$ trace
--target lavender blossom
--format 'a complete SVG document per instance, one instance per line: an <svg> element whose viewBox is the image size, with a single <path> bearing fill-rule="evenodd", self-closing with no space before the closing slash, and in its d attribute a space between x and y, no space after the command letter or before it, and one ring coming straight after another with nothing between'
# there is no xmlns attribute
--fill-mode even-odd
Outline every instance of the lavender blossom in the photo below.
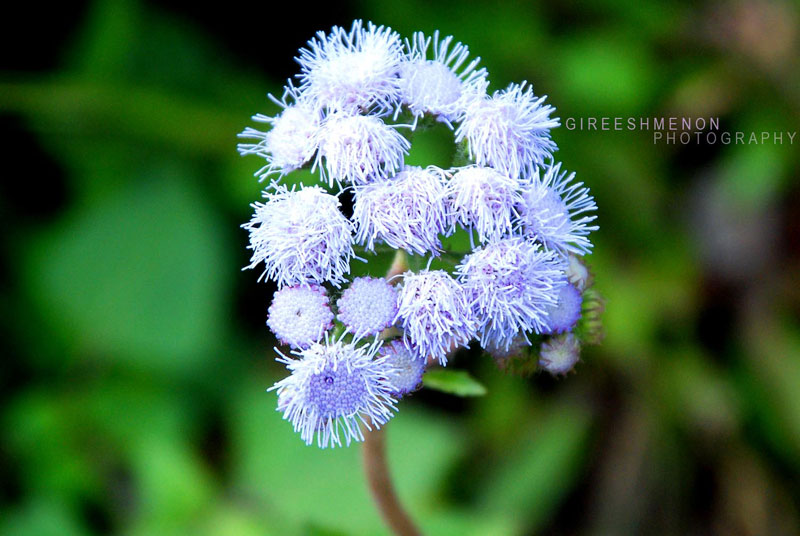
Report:
<svg viewBox="0 0 800 536"><path fill-rule="evenodd" d="M440 251L441 245L438 234L447 234L450 227L445 204L445 188L442 171L434 167L424 169L417 167L406 167L390 180L374 182L356 190L353 217L356 227L355 242L374 252L376 241L381 241L393 249L403 249L410 253L422 254Z"/></svg>
<svg viewBox="0 0 800 536"><path fill-rule="evenodd" d="M511 84L505 90L497 91L491 96L471 101L462 116L461 123L456 131L456 143L467 139L470 157L479 165L492 167L513 178L528 176L556 150L556 146L550 137L550 129L559 126L559 119L549 117L555 110L551 105L542 105L546 97L535 97L532 87L521 84Z"/></svg>
<svg viewBox="0 0 800 536"><path fill-rule="evenodd" d="M377 338L371 345L364 346L327 340L322 344L316 343L304 350L291 352L301 359L289 358L276 349L280 357L278 361L285 364L292 374L277 383L269 390L277 390L279 401L278 408L308 446L315 441L320 448L348 445L353 441L364 441L362 426L369 430L381 427L391 418L396 407L392 394L394 387L386 378L394 370L385 357L375 357L381 343Z"/></svg>
<svg viewBox="0 0 800 536"><path fill-rule="evenodd" d="M422 378L426 365L426 358L402 340L394 340L383 345L379 351L379 355L385 356L388 364L392 369L387 378L393 387L393 396L399 398L417 389L422 382Z"/></svg>
<svg viewBox="0 0 800 536"><path fill-rule="evenodd" d="M467 229L476 229L481 242L503 237L512 231L512 220L517 216L516 207L522 200L519 191L519 182L490 168L471 166L456 171L448 184L447 193L453 219Z"/></svg>
<svg viewBox="0 0 800 536"><path fill-rule="evenodd" d="M425 270L418 273L405 272L399 294L399 308L397 317L404 331L405 341L416 347L422 355L434 357L444 366L447 362L447 353L459 346L466 346L476 333L476 324L466 298L466 294L460 284L444 271L440 270L434 271Z"/></svg>
<svg viewBox="0 0 800 536"><path fill-rule="evenodd" d="M563 253L569 252L583 256L591 251L592 245L587 237L591 231L598 230L597 225L589 225L597 216L589 213L597 210L593 197L589 195L589 189L582 182L572 183L575 176L574 172L567 175L567 171L561 171L561 163L548 167L540 180L538 169L523 191L523 201L520 205L519 210L523 232L540 241L547 247Z"/></svg>
<svg viewBox="0 0 800 536"><path fill-rule="evenodd" d="M255 175L270 182L245 229L249 232L250 269L262 268L259 278L277 282L266 325L291 351L285 355L275 349L290 374L269 388L277 393L277 409L306 443L328 448L365 440L365 429L381 428L394 414L397 400L421 387L426 366L435 361L445 367L449 355L477 338L501 369L518 375L541 369L563 375L576 365L581 345L601 341L603 301L581 256L590 253L597 207L587 188L552 160L557 147L549 133L560 124L554 109L525 82L488 94L488 74L465 45L447 36L417 32L404 41L391 28L357 20L349 28L337 27L316 34L298 54L297 87L289 81L281 98L268 97L281 108L275 115L256 114L252 120L269 126L263 131L248 127L240 134L239 153L258 155L264 164ZM404 165L412 146L406 134L435 120L455 131L455 157L470 164L450 169ZM349 276L356 244L374 255L396 249L389 280ZM309 168L320 175L321 186L287 188L280 183L288 173ZM322 187L352 192L353 210L350 220L342 213L339 198ZM463 227L473 250L465 256L459 238L444 240ZM429 257L428 268L393 275L419 264L402 253ZM454 270L431 270L431 262L447 266L461 258ZM332 304L328 292L338 296Z"/></svg>
<svg viewBox="0 0 800 536"><path fill-rule="evenodd" d="M317 134L320 124L320 114L306 101L301 99L296 88L289 84L285 89L281 101L269 94L270 99L284 109L281 113L273 117L258 114L252 117L254 121L271 124L272 128L267 133L249 127L239 134L239 138L256 140L256 143L244 143L237 145L241 155L255 154L264 158L268 163L255 173L262 180L273 174L277 174L281 177L301 167L312 158L317 148Z"/></svg>
<svg viewBox="0 0 800 536"><path fill-rule="evenodd" d="M398 302L397 290L383 278L361 277L354 279L350 287L346 289L337 303L338 311L338 318L356 338L378 334L384 329L392 325L398 309Z"/></svg>
<svg viewBox="0 0 800 536"><path fill-rule="evenodd" d="M297 348L304 348L320 340L325 332L333 327L333 320L334 316L329 306L329 300L324 289L316 285L306 286L285 287L275 292L269 311L267 323L269 327L282 343Z"/></svg>
<svg viewBox="0 0 800 536"><path fill-rule="evenodd" d="M350 182L356 185L361 185L390 176L403 166L404 158L410 147L410 143L394 128L385 124L380 118L373 116L334 114L324 120L318 133L318 151L315 166L319 166L323 178L332 188L334 183Z"/></svg>
<svg viewBox="0 0 800 536"><path fill-rule="evenodd" d="M267 203L253 203L255 212L250 222L242 226L250 233L251 264L246 268L254 268L263 262L265 268L260 279L265 277L276 281L279 287L329 282L337 287L344 279L344 275L349 272L349 262L353 254L351 239L352 224L339 210L339 199L318 187L306 187L297 191L290 191L283 187L278 187L275 193L264 192Z"/></svg>
<svg viewBox="0 0 800 536"><path fill-rule="evenodd" d="M458 277L468 294L476 317L481 321L479 327L482 346L508 349L517 334L523 331L541 332L547 328L547 312L549 307L556 305L560 288L564 283L564 274L561 263L555 253L541 250L538 245L519 237L510 237L483 246L467 256L456 268Z"/></svg>
<svg viewBox="0 0 800 536"><path fill-rule="evenodd" d="M582 305L582 296L580 291L570 283L565 283L561 288L558 294L558 299L556 304L547 308L547 313L546 328L541 332L556 334L572 330L580 318Z"/></svg>
<svg viewBox="0 0 800 536"><path fill-rule="evenodd" d="M399 95L397 75L403 58L402 42L399 36L389 28L368 23L365 29L362 21L356 20L349 31L335 26L327 36L324 32L318 32L317 37L310 40L306 49L301 49L297 60L301 67L301 88L311 101L315 102L319 108L332 112L345 112L351 114L370 112L387 113L395 108Z"/></svg>
<svg viewBox="0 0 800 536"><path fill-rule="evenodd" d="M457 42L450 48L454 37L448 36L440 40L438 29L431 37L427 37L421 32L416 32L411 41L406 40L406 45L408 60L401 65L399 81L401 100L417 119L425 114L432 114L453 129L452 124L465 110L470 101L485 94L488 83L486 79L487 72L484 68L476 69L481 58L476 58L464 65L470 53L467 46ZM429 58L429 49L433 50Z"/></svg>

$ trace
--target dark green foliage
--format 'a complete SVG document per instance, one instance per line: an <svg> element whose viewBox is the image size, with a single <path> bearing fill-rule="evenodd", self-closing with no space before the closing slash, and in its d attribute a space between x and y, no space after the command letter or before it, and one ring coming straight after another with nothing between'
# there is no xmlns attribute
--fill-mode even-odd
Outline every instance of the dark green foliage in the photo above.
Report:
<svg viewBox="0 0 800 536"><path fill-rule="evenodd" d="M258 271L239 271L248 261L244 223L262 187L252 175L262 163L235 152L236 137L254 112L276 113L265 92L277 93L288 72L264 73L249 60L225 50L237 46L240 29L148 1L97 0L80 16L66 43L57 43L61 67L51 72L0 73L0 109L4 129L2 277L3 372L0 417L0 534L14 536L386 534L364 484L358 447L328 451L305 447L276 410L275 394L264 391L282 375L265 322L272 285L256 282ZM491 359L472 349L453 356L453 368L427 376L426 385L488 394L464 399L423 390L406 399L388 428L389 457L400 495L427 534L792 534L800 524L800 300L797 283L800 152L795 145L654 145L651 132L569 130L562 126L553 133L561 159L591 188L600 209L592 264L596 286L584 307L604 303L602 344L584 346L577 373L557 382L542 373L526 378L500 373ZM481 56L497 88L528 79L562 117L719 116L728 130L793 131L800 125L797 5L748 0L699 8L692 2L436 2L413 1L353 4L351 11L408 35L418 29L453 34ZM309 38L324 26L308 21L308 5L296 5L297 13L263 16L263 33L291 27ZM415 163L448 165L451 154L429 163L452 134L438 124L415 140ZM382 276L392 257L381 251L367 265L353 261L353 274ZM7 49L18 55L39 41L34 20L16 22L26 35ZM585 341L601 342L593 313L586 313L578 329ZM445 241L456 251L468 251L470 238L463 232ZM309 169L287 177L286 184L317 182ZM243 7L219 11L238 14L240 25L255 16ZM441 258L432 267L451 270L458 258ZM274 50L258 50L268 65Z"/></svg>

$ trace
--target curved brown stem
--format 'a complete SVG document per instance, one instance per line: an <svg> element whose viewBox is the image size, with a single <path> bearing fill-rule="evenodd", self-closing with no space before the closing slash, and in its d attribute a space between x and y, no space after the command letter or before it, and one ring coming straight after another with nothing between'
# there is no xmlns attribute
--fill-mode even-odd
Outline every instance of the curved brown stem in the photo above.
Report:
<svg viewBox="0 0 800 536"><path fill-rule="evenodd" d="M365 434L362 451L365 472L371 493L382 517L386 523L397 536L417 536L421 534L410 517L401 504L394 488L386 458L385 429L374 429ZM406 257L403 250L397 250L393 262L386 276L387 280L402 273L407 269Z"/></svg>
<svg viewBox="0 0 800 536"><path fill-rule="evenodd" d="M396 536L417 536L421 534L409 516L400 503L394 488L389 471L386 458L385 435L385 429L377 429L366 433L362 451L365 471L372 496L384 520Z"/></svg>

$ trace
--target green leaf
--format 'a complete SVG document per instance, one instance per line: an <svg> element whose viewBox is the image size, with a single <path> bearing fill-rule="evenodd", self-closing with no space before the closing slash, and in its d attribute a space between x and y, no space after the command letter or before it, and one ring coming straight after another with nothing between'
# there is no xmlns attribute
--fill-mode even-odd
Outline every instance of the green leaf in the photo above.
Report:
<svg viewBox="0 0 800 536"><path fill-rule="evenodd" d="M454 151L453 132L441 123L437 123L425 128L416 130L414 134L413 144L408 155L405 160L405 164L409 165L425 167L429 165L434 165L446 168L450 166L452 162L452 156Z"/></svg>
<svg viewBox="0 0 800 536"><path fill-rule="evenodd" d="M177 166L147 166L130 176L140 181L82 207L64 217L58 226L32 239L25 261L26 282L40 308L65 341L81 353L102 356L106 359L150 368L185 372L194 371L213 354L209 351L221 338L226 313L227 287L226 277L237 268L229 256L220 220L201 189L191 182L189 168Z"/></svg>
<svg viewBox="0 0 800 536"><path fill-rule="evenodd" d="M486 387L470 376L466 371L460 370L452 370L438 369L427 372L422 380L425 387L462 397L477 396L484 396L487 392Z"/></svg>
<svg viewBox="0 0 800 536"><path fill-rule="evenodd" d="M356 255L361 259L352 259L350 265L350 276L355 277L371 276L378 278L384 277L391 265L395 254L395 250L390 250L385 252L381 251L373 253L362 251L356 251Z"/></svg>

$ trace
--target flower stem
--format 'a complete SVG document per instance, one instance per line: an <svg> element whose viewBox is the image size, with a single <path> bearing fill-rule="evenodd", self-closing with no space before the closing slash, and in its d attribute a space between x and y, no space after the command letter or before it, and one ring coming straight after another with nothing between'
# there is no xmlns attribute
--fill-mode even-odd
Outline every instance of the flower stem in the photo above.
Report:
<svg viewBox="0 0 800 536"><path fill-rule="evenodd" d="M408 263L406 255L403 250L397 250L394 257L391 265L385 277L388 281L392 278L405 272L408 268Z"/></svg>
<svg viewBox="0 0 800 536"><path fill-rule="evenodd" d="M401 504L395 490L387 464L385 438L385 429L373 429L365 434L362 451L365 472L371 493L381 515L394 534L398 536L417 536L421 534L410 517ZM389 279L406 271L407 267L406 256L402 250L397 250L393 262L385 278Z"/></svg>
<svg viewBox="0 0 800 536"><path fill-rule="evenodd" d="M376 429L366 433L362 451L365 471L372 496L385 522L397 536L417 536L421 534L408 514L400 503L394 488L389 471L386 458L385 435L385 429Z"/></svg>

